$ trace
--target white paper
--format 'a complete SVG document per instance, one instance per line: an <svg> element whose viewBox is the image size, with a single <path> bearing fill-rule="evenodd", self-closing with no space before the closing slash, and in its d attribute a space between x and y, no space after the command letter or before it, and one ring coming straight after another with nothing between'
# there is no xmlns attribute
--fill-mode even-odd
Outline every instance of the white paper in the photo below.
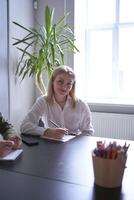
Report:
<svg viewBox="0 0 134 200"><path fill-rule="evenodd" d="M41 135L41 138L50 140L62 142L66 142L76 137L77 136L71 135L64 135L64 137L60 139L57 139L45 136L44 134L42 137Z"/></svg>
<svg viewBox="0 0 134 200"><path fill-rule="evenodd" d="M23 151L23 149L16 149L18 150L14 150L6 156L4 157L0 157L0 160L15 160Z"/></svg>

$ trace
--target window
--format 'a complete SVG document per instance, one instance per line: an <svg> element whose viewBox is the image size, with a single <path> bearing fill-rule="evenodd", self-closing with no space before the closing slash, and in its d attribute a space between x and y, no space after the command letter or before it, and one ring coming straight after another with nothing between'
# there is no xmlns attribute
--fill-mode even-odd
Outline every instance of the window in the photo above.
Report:
<svg viewBox="0 0 134 200"><path fill-rule="evenodd" d="M75 0L75 33L77 45L80 51L80 53L75 54L74 63L74 69L76 73L77 79L77 91L81 97L89 102L98 103L123 104L121 105L134 105L134 88L133 90L134 82L134 11L133 13L134 5L134 1L132 0Z"/></svg>

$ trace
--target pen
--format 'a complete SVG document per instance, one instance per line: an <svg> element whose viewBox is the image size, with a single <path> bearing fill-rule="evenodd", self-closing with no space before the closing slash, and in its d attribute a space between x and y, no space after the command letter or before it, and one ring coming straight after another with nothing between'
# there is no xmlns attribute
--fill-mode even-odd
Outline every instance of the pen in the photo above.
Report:
<svg viewBox="0 0 134 200"><path fill-rule="evenodd" d="M51 120L48 120L54 125L56 126L54 127L60 128L56 123ZM65 133L67 135L75 135L73 134L69 133L67 129Z"/></svg>
<svg viewBox="0 0 134 200"><path fill-rule="evenodd" d="M55 124L55 127L59 128L59 127L56 123L51 120L49 120L54 126Z"/></svg>

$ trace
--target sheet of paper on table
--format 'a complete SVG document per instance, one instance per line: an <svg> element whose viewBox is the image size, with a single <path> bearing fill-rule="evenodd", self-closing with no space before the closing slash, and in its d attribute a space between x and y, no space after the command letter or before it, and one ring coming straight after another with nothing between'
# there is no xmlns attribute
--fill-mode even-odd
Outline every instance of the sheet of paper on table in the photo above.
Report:
<svg viewBox="0 0 134 200"><path fill-rule="evenodd" d="M23 151L23 149L16 149L18 150L14 150L6 156L4 157L0 157L0 161L3 160L8 160L6 161L15 160Z"/></svg>
<svg viewBox="0 0 134 200"><path fill-rule="evenodd" d="M77 136L71 135L63 135L65 136L61 139L56 139L49 137L48 137L44 135L40 137L43 139L51 140L55 141L64 142L66 142L76 137Z"/></svg>

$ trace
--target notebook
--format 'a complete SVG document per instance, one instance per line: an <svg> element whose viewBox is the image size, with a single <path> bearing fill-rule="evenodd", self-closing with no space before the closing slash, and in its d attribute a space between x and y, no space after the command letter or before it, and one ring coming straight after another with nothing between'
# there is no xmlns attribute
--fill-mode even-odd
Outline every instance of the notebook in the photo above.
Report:
<svg viewBox="0 0 134 200"><path fill-rule="evenodd" d="M23 149L16 149L18 150L14 150L6 156L4 157L0 157L0 160L8 160L6 161L15 160L23 151Z"/></svg>
<svg viewBox="0 0 134 200"><path fill-rule="evenodd" d="M64 135L64 137L60 139L57 139L45 136L44 134L43 136L41 136L42 139L53 140L53 141L66 142L76 137L75 135Z"/></svg>

